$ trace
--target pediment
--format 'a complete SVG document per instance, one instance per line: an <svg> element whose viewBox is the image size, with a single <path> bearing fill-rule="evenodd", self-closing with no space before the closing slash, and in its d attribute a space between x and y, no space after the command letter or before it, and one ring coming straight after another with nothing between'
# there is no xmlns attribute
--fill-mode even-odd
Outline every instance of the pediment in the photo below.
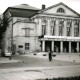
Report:
<svg viewBox="0 0 80 80"><path fill-rule="evenodd" d="M71 16L80 17L80 15L69 7L63 3L59 3L59 4L54 5L45 9L40 12L42 13L51 14L62 15L67 16ZM61 10L60 12L57 10L62 9L63 9L61 13ZM64 10L64 11L63 12L63 10Z"/></svg>

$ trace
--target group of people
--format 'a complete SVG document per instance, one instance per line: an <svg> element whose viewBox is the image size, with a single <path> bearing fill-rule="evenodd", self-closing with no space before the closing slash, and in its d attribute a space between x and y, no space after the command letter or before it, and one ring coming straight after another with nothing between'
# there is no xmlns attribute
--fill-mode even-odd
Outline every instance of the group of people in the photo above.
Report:
<svg viewBox="0 0 80 80"><path fill-rule="evenodd" d="M49 61L52 61L52 51L49 50Z"/></svg>

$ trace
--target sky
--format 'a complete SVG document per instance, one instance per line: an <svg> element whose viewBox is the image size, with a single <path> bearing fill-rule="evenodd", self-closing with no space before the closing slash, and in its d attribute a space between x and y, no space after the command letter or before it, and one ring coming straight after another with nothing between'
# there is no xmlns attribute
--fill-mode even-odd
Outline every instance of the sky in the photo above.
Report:
<svg viewBox="0 0 80 80"><path fill-rule="evenodd" d="M74 10L80 14L80 0L0 0L0 14L1 14L9 7L18 5L23 4L29 4L31 6L41 9L42 4L45 4L46 6L46 8L56 4L60 2L62 2Z"/></svg>

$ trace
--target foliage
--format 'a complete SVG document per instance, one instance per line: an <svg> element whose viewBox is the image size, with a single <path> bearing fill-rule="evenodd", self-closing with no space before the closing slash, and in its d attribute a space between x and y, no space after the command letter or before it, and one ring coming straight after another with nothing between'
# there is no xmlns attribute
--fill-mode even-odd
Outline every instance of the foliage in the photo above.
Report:
<svg viewBox="0 0 80 80"><path fill-rule="evenodd" d="M75 76L77 77L67 77L63 78L65 77L59 78L54 78L48 79L50 78L42 79L37 79L40 80L80 80L80 76Z"/></svg>

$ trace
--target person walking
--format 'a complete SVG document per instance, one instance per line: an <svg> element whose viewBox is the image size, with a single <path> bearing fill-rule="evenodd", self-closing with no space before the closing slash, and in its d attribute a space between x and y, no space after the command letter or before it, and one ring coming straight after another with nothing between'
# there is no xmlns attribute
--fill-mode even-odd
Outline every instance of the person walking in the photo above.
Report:
<svg viewBox="0 0 80 80"><path fill-rule="evenodd" d="M52 59L52 53L49 49L49 61L53 60Z"/></svg>

